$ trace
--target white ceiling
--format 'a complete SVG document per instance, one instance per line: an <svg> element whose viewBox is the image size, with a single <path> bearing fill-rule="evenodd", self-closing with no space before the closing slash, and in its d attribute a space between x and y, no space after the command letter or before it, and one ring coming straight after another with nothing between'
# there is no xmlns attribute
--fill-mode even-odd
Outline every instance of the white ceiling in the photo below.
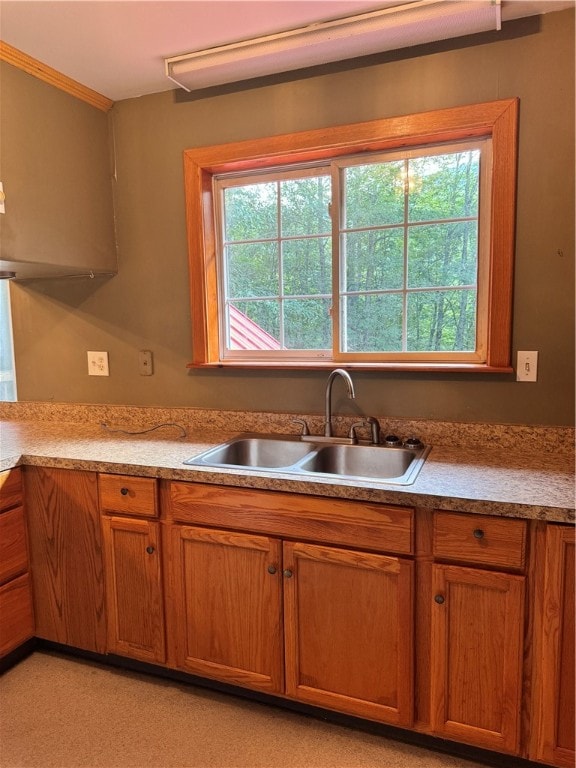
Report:
<svg viewBox="0 0 576 768"><path fill-rule="evenodd" d="M113 100L118 100L172 89L176 87L164 74L164 58L329 20L405 3L411 0L58 0L0 0L0 39L21 51ZM576 0L502 0L502 19L506 20L574 7Z"/></svg>

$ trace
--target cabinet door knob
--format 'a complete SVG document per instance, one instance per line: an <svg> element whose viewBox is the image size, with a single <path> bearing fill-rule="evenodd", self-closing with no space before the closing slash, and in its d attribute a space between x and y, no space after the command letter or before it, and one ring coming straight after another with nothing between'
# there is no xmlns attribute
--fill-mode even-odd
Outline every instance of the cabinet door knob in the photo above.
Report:
<svg viewBox="0 0 576 768"><path fill-rule="evenodd" d="M153 554L155 550L154 546L150 545L146 547L146 552L149 554Z"/></svg>
<svg viewBox="0 0 576 768"><path fill-rule="evenodd" d="M268 573L272 575L276 574L277 570L276 566L275 566L271 564L267 568Z"/></svg>
<svg viewBox="0 0 576 768"><path fill-rule="evenodd" d="M129 489L125 487L122 487L120 490L121 495L125 496L128 495L129 491Z"/></svg>
<svg viewBox="0 0 576 768"><path fill-rule="evenodd" d="M474 529L473 534L473 536L477 539L482 539L484 536L484 531L481 529Z"/></svg>
<svg viewBox="0 0 576 768"><path fill-rule="evenodd" d="M287 578L291 578L293 574L292 570L288 569L285 569L283 572L284 577Z"/></svg>
<svg viewBox="0 0 576 768"><path fill-rule="evenodd" d="M445 599L443 595L439 594L435 595L434 599L436 603L441 605L442 604L445 602Z"/></svg>

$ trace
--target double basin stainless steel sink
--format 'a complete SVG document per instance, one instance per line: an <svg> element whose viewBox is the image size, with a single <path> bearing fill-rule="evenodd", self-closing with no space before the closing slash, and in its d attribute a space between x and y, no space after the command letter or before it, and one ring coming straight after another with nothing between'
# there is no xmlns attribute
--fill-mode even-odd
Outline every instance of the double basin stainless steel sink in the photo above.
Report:
<svg viewBox="0 0 576 768"><path fill-rule="evenodd" d="M288 435L259 435L247 434L236 437L197 456L186 460L185 464L199 467L249 469L259 472L280 472L284 474L321 478L326 478L406 485L413 483L431 448L421 445L415 447L378 445L361 443L332 443L323 438L314 443L314 436L309 436L303 441L301 437Z"/></svg>

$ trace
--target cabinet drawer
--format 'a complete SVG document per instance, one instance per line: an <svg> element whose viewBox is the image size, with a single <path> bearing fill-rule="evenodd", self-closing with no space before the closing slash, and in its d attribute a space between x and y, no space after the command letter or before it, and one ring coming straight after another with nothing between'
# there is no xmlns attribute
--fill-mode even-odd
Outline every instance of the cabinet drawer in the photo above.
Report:
<svg viewBox="0 0 576 768"><path fill-rule="evenodd" d="M297 538L315 542L349 546L386 553L413 554L413 510L409 508L262 490L252 490L173 481L170 485L170 514L173 521L268 534L282 537Z"/></svg>
<svg viewBox="0 0 576 768"><path fill-rule="evenodd" d="M22 505L22 484L21 471L18 467L14 469L5 471L0 473L0 511L6 510L18 505Z"/></svg>
<svg viewBox="0 0 576 768"><path fill-rule="evenodd" d="M34 635L34 620L29 574L25 574L0 587L0 658L16 648Z"/></svg>
<svg viewBox="0 0 576 768"><path fill-rule="evenodd" d="M523 570L525 562L527 526L526 521L522 520L455 513L435 512L434 519L433 552L435 558L468 563L489 565L512 570Z"/></svg>
<svg viewBox="0 0 576 768"><path fill-rule="evenodd" d="M135 477L127 475L120 475L100 474L98 479L100 511L106 513L118 513L142 517L158 517L157 483L154 478Z"/></svg>
<svg viewBox="0 0 576 768"><path fill-rule="evenodd" d="M23 507L17 507L0 515L0 585L20 574L25 572L28 568L28 562L26 536L26 530Z"/></svg>

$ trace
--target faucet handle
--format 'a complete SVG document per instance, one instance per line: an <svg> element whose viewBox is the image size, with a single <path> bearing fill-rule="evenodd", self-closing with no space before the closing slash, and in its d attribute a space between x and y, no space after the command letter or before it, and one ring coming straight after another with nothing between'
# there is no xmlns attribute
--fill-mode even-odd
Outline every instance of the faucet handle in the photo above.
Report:
<svg viewBox="0 0 576 768"><path fill-rule="evenodd" d="M371 433L371 443L376 445L380 444L380 425L378 419L370 416L363 420L355 423L350 427L349 437L352 439L357 440L355 429L363 426L370 427Z"/></svg>
<svg viewBox="0 0 576 768"><path fill-rule="evenodd" d="M302 426L301 432L301 436L307 436L310 434L308 425L305 419L296 418L292 419L292 423L299 424Z"/></svg>
<svg viewBox="0 0 576 768"><path fill-rule="evenodd" d="M349 432L349 438L357 442L356 428L358 427L367 426L368 422L365 420L361 420L351 425Z"/></svg>

